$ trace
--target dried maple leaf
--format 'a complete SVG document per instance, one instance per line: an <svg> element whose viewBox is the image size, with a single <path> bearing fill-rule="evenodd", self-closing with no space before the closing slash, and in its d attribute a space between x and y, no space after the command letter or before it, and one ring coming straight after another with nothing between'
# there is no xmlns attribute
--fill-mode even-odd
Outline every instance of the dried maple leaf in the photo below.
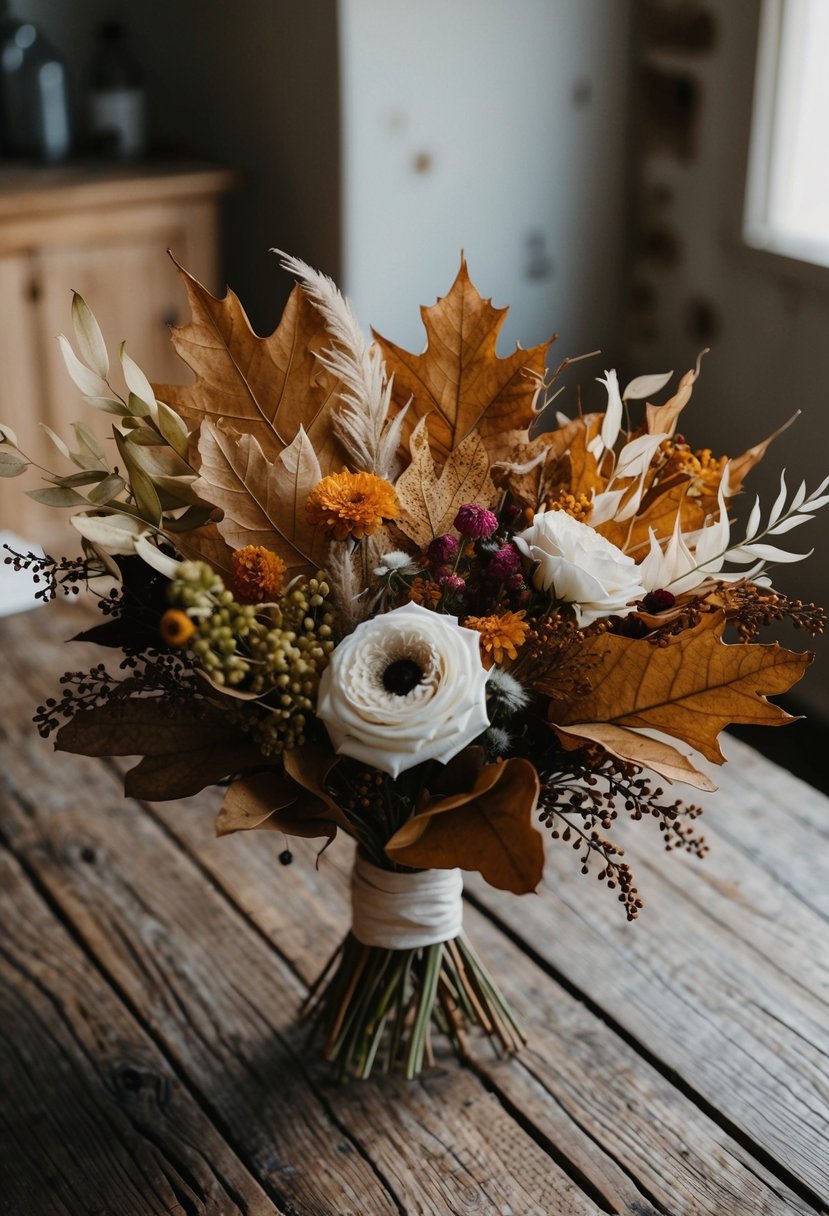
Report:
<svg viewBox="0 0 829 1216"><path fill-rule="evenodd" d="M384 354L389 374L394 376L393 401L400 409L411 399L403 431L409 435L420 419L426 417L434 453L441 462L476 430L488 448L499 454L499 437L511 429L526 429L535 416L534 407L543 374L549 342L524 350L519 347L503 360L496 355L497 338L508 309L497 309L480 296L470 280L465 259L450 292L431 307L420 309L427 335L427 347L422 354L411 354L374 332L374 336Z"/></svg>
<svg viewBox="0 0 829 1216"><path fill-rule="evenodd" d="M342 465L345 456L335 438L330 420L339 400L339 382L320 365L315 353L331 344L321 315L298 286L293 290L276 331L262 339L252 329L239 299L231 290L220 300L179 266L188 294L193 319L188 324L172 328L172 340L177 352L197 377L192 385L155 385L156 396L174 408L190 427L196 427L205 419L222 420L240 433L254 436L265 455L271 459L293 442L302 427L316 449L325 473Z"/></svg>
<svg viewBox="0 0 829 1216"><path fill-rule="evenodd" d="M794 653L775 645L724 644L721 640L726 618L721 611L704 616L696 627L671 638L666 646L655 646L645 640L635 640L611 634L598 634L586 639L580 652L589 673L590 689L553 710L555 725L583 728L588 724L604 723L633 728L652 728L678 738L717 764L725 761L716 736L728 724L781 725L794 719L765 696L785 692L800 679L814 655Z"/></svg>
<svg viewBox="0 0 829 1216"><path fill-rule="evenodd" d="M484 879L496 888L522 894L534 891L542 877L544 858L543 840L532 821L540 789L538 774L530 762L523 759L511 759L501 763L487 765L481 769L472 788L464 792L435 800L401 827L386 845L386 853L393 861L418 868L460 868L479 871Z"/></svg>
<svg viewBox="0 0 829 1216"><path fill-rule="evenodd" d="M230 548L237 549L249 545L261 545L278 554L286 563L289 573L320 567L328 546L324 534L309 522L306 511L307 496L321 478L320 467L312 446L302 428L289 446L269 462L252 432L242 435L210 421L202 422L199 444L201 463L199 476L194 484L198 493L223 511L225 515L216 527Z"/></svg>
<svg viewBox="0 0 829 1216"><path fill-rule="evenodd" d="M472 433L450 453L438 477L432 456L426 419L421 419L410 436L411 463L397 481L395 488L402 513L396 522L397 528L418 545L425 548L435 536L446 534L451 528L459 507L463 504L473 502L489 507L496 497L496 490L489 473L489 460L485 446L477 433Z"/></svg>

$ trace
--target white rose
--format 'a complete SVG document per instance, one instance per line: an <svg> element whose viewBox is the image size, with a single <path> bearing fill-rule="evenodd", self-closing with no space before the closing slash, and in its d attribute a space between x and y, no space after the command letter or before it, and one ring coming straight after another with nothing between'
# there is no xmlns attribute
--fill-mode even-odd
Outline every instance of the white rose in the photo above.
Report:
<svg viewBox="0 0 829 1216"><path fill-rule="evenodd" d="M446 763L489 726L486 705L487 673L481 662L478 632L461 627L455 617L435 613L415 604L409 604L359 624L335 649L320 681L317 710L337 751L394 776L430 758Z"/></svg>
<svg viewBox="0 0 829 1216"><path fill-rule="evenodd" d="M513 538L519 550L536 565L532 581L537 588L552 591L557 599L573 605L579 626L611 615L624 616L632 610L634 601L645 596L638 565L631 558L589 526L560 511L547 511L535 515L532 525Z"/></svg>

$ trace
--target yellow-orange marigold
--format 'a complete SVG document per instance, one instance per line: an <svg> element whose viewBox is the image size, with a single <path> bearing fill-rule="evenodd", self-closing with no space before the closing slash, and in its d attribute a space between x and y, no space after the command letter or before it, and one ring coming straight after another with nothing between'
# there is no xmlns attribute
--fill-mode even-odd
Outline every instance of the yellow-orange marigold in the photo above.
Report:
<svg viewBox="0 0 829 1216"><path fill-rule="evenodd" d="M255 604L275 599L282 589L286 567L284 561L276 554L265 547L248 545L233 552L231 556L232 568L231 588L238 602L245 604Z"/></svg>
<svg viewBox="0 0 829 1216"><path fill-rule="evenodd" d="M464 626L478 631L480 636L482 664L489 670L495 663L500 664L507 658L513 661L517 656L517 650L525 641L529 626L524 620L525 611L516 612L507 611L500 614L483 617L467 617L463 622Z"/></svg>
<svg viewBox="0 0 829 1216"><path fill-rule="evenodd" d="M164 613L161 619L159 628L162 639L168 646L177 647L183 647L196 631L196 627L193 621L182 610L170 609Z"/></svg>
<svg viewBox="0 0 829 1216"><path fill-rule="evenodd" d="M354 473L344 471L324 477L308 496L307 509L309 521L322 528L338 540L345 540L349 535L360 539L375 532L385 520L395 518L400 508L394 488L388 481L373 474L364 472Z"/></svg>

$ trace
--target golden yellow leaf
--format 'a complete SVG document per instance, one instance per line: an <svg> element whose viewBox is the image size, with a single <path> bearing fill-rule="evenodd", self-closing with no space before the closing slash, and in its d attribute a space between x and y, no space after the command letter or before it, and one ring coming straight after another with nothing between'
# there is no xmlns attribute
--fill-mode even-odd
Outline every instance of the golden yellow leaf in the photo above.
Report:
<svg viewBox="0 0 829 1216"><path fill-rule="evenodd" d="M233 550L249 545L260 545L273 551L285 561L289 574L318 568L324 560L328 545L324 534L309 523L306 508L307 496L321 478L320 468L312 446L302 428L288 447L271 460L266 458L255 436L250 433L241 435L207 419L202 425L199 442L201 461L199 476L194 484L195 491L225 513L217 528L222 537Z"/></svg>
<svg viewBox="0 0 829 1216"><path fill-rule="evenodd" d="M518 348L503 360L496 355L497 338L508 309L495 309L489 300L482 298L470 281L465 259L450 292L433 306L420 310L428 337L425 353L411 354L374 332L385 357L388 370L394 376L393 400L398 409L413 399L404 423L404 434L409 435L421 418L426 417L434 454L440 463L473 432L478 431L486 446L500 455L500 437L507 430L527 428L534 417L534 404L540 388L549 341L526 350Z"/></svg>
<svg viewBox="0 0 829 1216"><path fill-rule="evenodd" d="M565 750L572 750L587 742L597 743L606 751L614 756L651 770L671 782L678 781L706 791L714 791L716 787L709 777L696 768L689 757L665 741L655 739L627 728L607 723L579 723L564 727L551 723Z"/></svg>
<svg viewBox="0 0 829 1216"><path fill-rule="evenodd" d="M426 420L422 418L410 436L411 462L395 485L401 512L395 526L419 546L426 546L433 538L449 532L460 505L473 502L488 507L496 498L496 490L489 473L489 460L483 443L476 433L469 435L448 457L438 477L431 452Z"/></svg>
<svg viewBox="0 0 829 1216"><path fill-rule="evenodd" d="M387 844L386 853L393 861L416 868L460 868L479 871L484 879L496 888L522 894L534 891L542 877L544 859L543 838L531 821L540 790L539 778L533 765L523 759L511 759L502 763L487 765L480 772L473 787L465 792L434 800L399 829Z"/></svg>
<svg viewBox="0 0 829 1216"><path fill-rule="evenodd" d="M687 477L681 476L656 486L646 494L635 517L621 522L609 520L596 526L596 531L618 547L635 557L645 555L649 545L649 532L652 528L657 539L664 540L671 536L679 512L684 533L695 531L703 526L709 500L688 495L689 482Z"/></svg>
<svg viewBox="0 0 829 1216"><path fill-rule="evenodd" d="M735 458L730 462L728 478L729 484L729 492L733 494L737 493L742 489L745 478L762 459L771 443L791 425L797 417L797 413L780 427L775 430L768 438L750 448L740 456Z"/></svg>
<svg viewBox="0 0 829 1216"><path fill-rule="evenodd" d="M722 637L725 621L722 611L705 615L696 627L671 638L666 646L655 646L645 640L635 640L607 633L587 637L580 652L591 686L589 691L572 699L564 709L555 709L556 725L603 723L635 728L652 728L680 739L713 762L722 763L724 759L717 740L718 733L729 724L781 725L794 719L765 697L786 691L799 680L814 656L792 652L775 645L723 644Z"/></svg>
<svg viewBox="0 0 829 1216"><path fill-rule="evenodd" d="M253 434L266 456L272 458L291 443L303 427L320 458L325 473L342 466L344 455L334 437L330 419L339 399L339 383L319 362L314 353L331 345L321 315L298 286L294 288L276 331L263 339L254 332L237 296L231 290L220 300L179 266L187 290L192 316L188 324L172 328L174 348L197 377L192 385L155 385L156 396L171 406L193 429L206 418L220 419L241 434Z"/></svg>

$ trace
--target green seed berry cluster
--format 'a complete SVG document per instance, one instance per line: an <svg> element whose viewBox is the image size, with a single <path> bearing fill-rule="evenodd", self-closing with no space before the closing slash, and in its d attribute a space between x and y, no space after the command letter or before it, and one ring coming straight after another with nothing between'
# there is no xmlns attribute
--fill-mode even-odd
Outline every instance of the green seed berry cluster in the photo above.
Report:
<svg viewBox="0 0 829 1216"><path fill-rule="evenodd" d="M196 633L187 646L216 685L237 687L245 683L251 672L251 663L246 651L249 647L249 641L259 629L255 606L239 604L217 574L205 562L182 562L168 592L170 603L182 609L196 626Z"/></svg>
<svg viewBox="0 0 829 1216"><path fill-rule="evenodd" d="M327 598L330 589L321 572L317 577L297 583L288 589L280 602L281 620L249 639L251 655L256 664L248 689L265 695L260 707L269 711L254 724L251 731L264 754L274 755L304 742L308 715L313 712L320 678L335 644L332 631L333 613Z"/></svg>
<svg viewBox="0 0 829 1216"><path fill-rule="evenodd" d="M321 571L315 578L298 580L291 584L275 605L239 605L217 574L203 562L185 562L180 566L169 592L169 601L188 615L197 628L188 648L214 683L254 694L260 699L238 710L240 725L249 730L265 755L274 755L304 742L308 715L313 713L320 676L335 645L332 627L335 615L328 600L329 588Z"/></svg>

